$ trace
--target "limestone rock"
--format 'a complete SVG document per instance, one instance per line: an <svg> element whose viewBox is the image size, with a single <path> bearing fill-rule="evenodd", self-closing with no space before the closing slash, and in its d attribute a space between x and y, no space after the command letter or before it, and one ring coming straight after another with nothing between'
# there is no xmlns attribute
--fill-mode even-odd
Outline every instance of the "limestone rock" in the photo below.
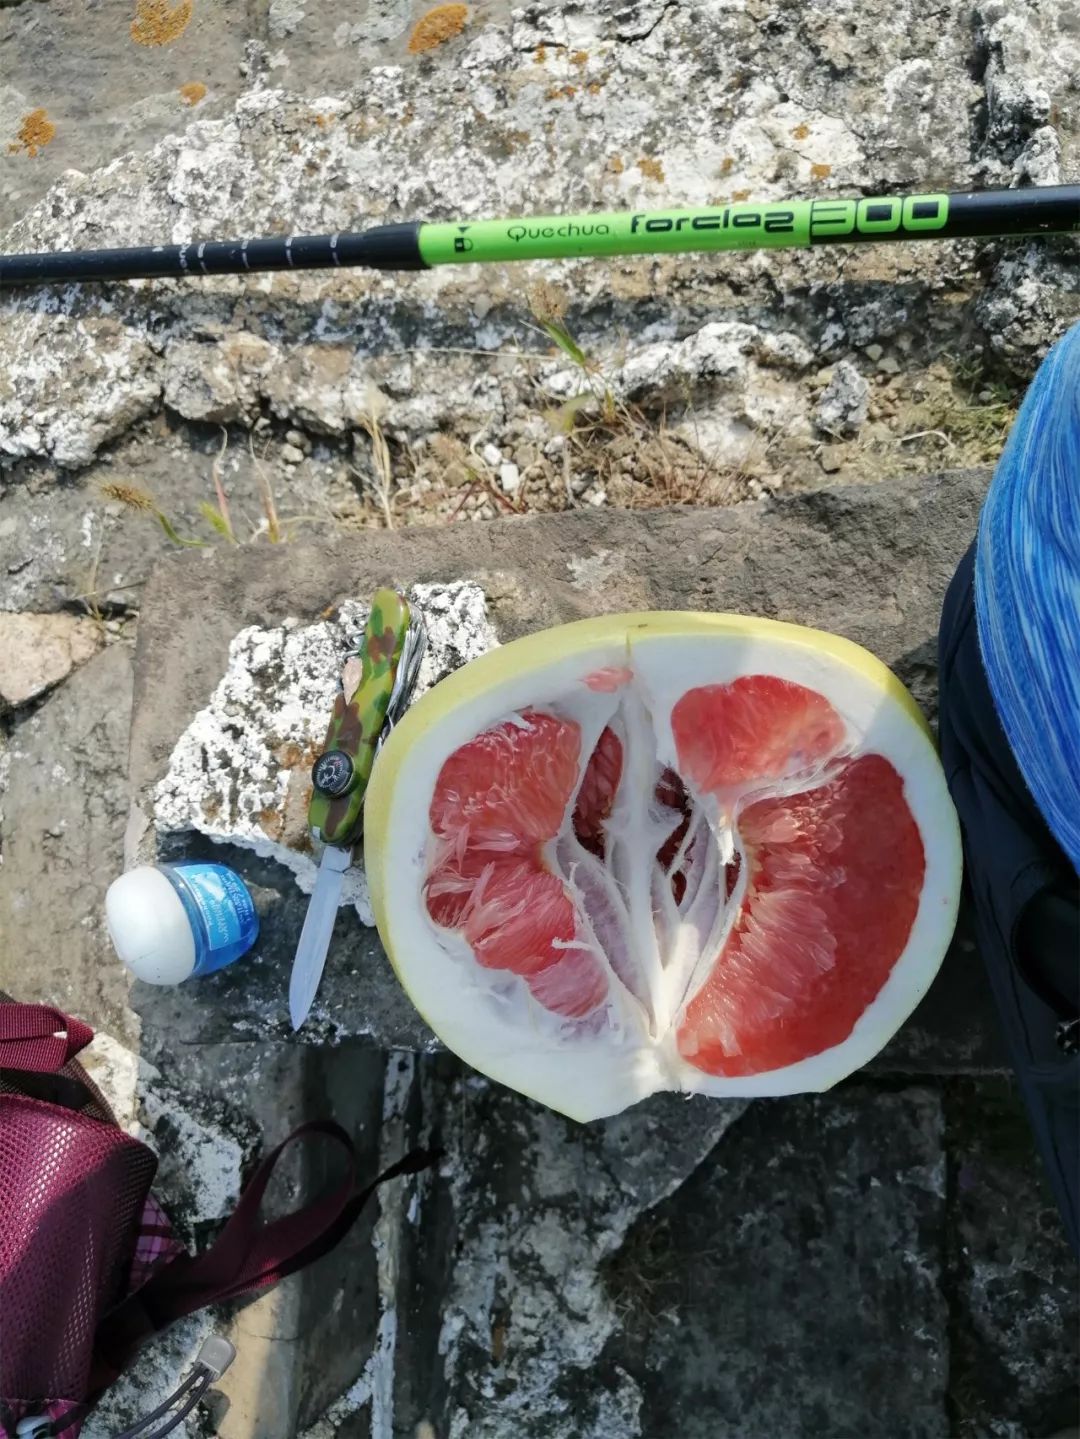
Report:
<svg viewBox="0 0 1080 1439"><path fill-rule="evenodd" d="M66 678L71 671L91 658L103 645L103 634L100 626L90 619L63 614L0 613L0 704L14 708L35 699Z"/></svg>
<svg viewBox="0 0 1080 1439"><path fill-rule="evenodd" d="M800 373L812 363L813 353L798 336L785 332L769 333L743 322L714 321L681 340L655 342L632 349L619 366L605 376L605 387L616 396L654 410L689 408L691 415L672 429L694 442L716 463L744 459L751 448L753 430L767 430L783 417L789 434L808 428L804 416L791 411ZM545 388L553 396L566 401L589 391L579 368L561 368L545 377ZM694 409L694 399L703 393L723 397L723 421Z"/></svg>
<svg viewBox="0 0 1080 1439"><path fill-rule="evenodd" d="M363 410L363 380L351 380L353 355L343 346L294 346L285 354L279 353L276 364L267 376L264 388L265 396L271 408L279 417L292 419L317 433L338 434L356 422L357 412Z"/></svg>
<svg viewBox="0 0 1080 1439"><path fill-rule="evenodd" d="M819 429L828 435L850 437L857 433L866 420L868 411L869 383L851 361L841 360L835 367L831 379L822 394L815 411L815 421Z"/></svg>
<svg viewBox="0 0 1080 1439"><path fill-rule="evenodd" d="M951 1375L947 1337L955 1315L945 1301L942 1253L932 1238L947 1221L945 1130L940 1098L930 1089L911 1086L889 1094L854 1083L824 1096L799 1096L781 1104L754 1104L682 1187L632 1229L608 1273L626 1318L606 1357L615 1370L643 1383L644 1401L634 1436L678 1434L690 1439L818 1439L891 1434L941 1439L959 1434L946 1419L946 1389ZM879 1416L867 1419L867 1393L892 1395L904 1417L897 1429Z"/></svg>
<svg viewBox="0 0 1080 1439"><path fill-rule="evenodd" d="M164 400L166 405L191 420L221 424L240 422L249 423L259 414L260 382L280 355L270 344L255 335L232 335L221 345L190 341L178 341L166 349L164 373Z"/></svg>
<svg viewBox="0 0 1080 1439"><path fill-rule="evenodd" d="M955 1311L963 1317L954 1330L950 1351L951 1384L972 1432L1012 1434L1044 1433L1065 1438L1076 1418L1075 1338L1080 1320L1080 1298L1075 1281L1076 1264L1042 1175L1027 1117L1010 1081L961 1081L949 1090L946 1111L955 1174L953 1220L947 1256ZM1038 1187L1030 1188L1031 1175L1039 1174ZM1070 1336L1062 1349L1057 1342L1061 1335Z"/></svg>
<svg viewBox="0 0 1080 1439"><path fill-rule="evenodd" d="M1050 180L1075 172L1080 123L1074 90L1053 80L1077 70L1072 6L979 4L973 30L958 0L929 15L913 7L858 15L780 5L755 19L740 6L637 4L587 11L573 4L489 11L417 65L407 57L408 7L383 0L362 27L294 0L199 19L212 97L165 122L141 72L120 58L107 81L121 98L98 169L102 131L64 138L84 172L57 173L50 146L7 195L5 251L350 229L385 220L693 204L738 194L760 197L919 188ZM920 336L901 364L914 382L937 357L984 357L1022 377L1080 308L1068 239L1020 245L996 241L731 255L463 268L402 277L353 272L217 278L21 295L0 315L0 344L10 360L0 381L0 455L79 469L162 404L196 422L249 424L257 404L286 422L331 437L355 431L368 384L391 396L386 428L416 442L446 426L486 437L508 454L508 431L534 409L537 337L527 329L526 287L552 276L573 301L566 320L598 376L623 384L674 427L673 399L690 379L694 422L708 457L758 430L797 451L812 422L813 401L802 382L806 352L817 362L906 333ZM30 10L88 113L87 79L63 55L82 53L83 30L106 22L67 0L3 11L13 85L30 86ZM278 45L289 90L268 89L262 67L251 61L244 89L235 66L249 41ZM706 96L701 126L688 130L681 95ZM803 347L769 361L762 348L786 335ZM110 147L118 133L138 150L120 162ZM31 203L46 175L57 181L47 201ZM470 106L460 104L460 74L470 75ZM765 338L744 345L740 325ZM265 345L273 361L247 363Z"/></svg>
<svg viewBox="0 0 1080 1439"><path fill-rule="evenodd" d="M438 1349L447 1398L444 1433L456 1439L639 1439L645 1378L603 1365L600 1357L627 1320L620 1295L612 1293L607 1271L634 1223L675 1193L727 1133L736 1134L745 1102L712 1102L658 1094L626 1114L586 1126L576 1125L483 1080L463 1074L439 1093L449 1190L460 1257L445 1276Z"/></svg>
<svg viewBox="0 0 1080 1439"><path fill-rule="evenodd" d="M1001 0L985 0L974 8L977 34L985 56L986 121L985 125L986 171L998 181L1061 184L1060 153L1050 160L1058 130L1050 122L1057 95L1054 81L1061 73L1073 73L1080 62L1080 46L1074 24L1075 16L1068 5L1054 11L1045 25L1040 9L1030 0L1008 5ZM1076 118L1075 100L1067 92L1062 96L1070 118Z"/></svg>
<svg viewBox="0 0 1080 1439"><path fill-rule="evenodd" d="M159 363L147 338L110 316L88 314L78 317L52 313L46 309L25 311L12 306L0 324L9 341L17 338L18 350L5 351L9 360L0 371L0 455L14 460L31 455L47 458L64 467L77 468L88 464L101 446L121 435L159 402L162 386Z"/></svg>

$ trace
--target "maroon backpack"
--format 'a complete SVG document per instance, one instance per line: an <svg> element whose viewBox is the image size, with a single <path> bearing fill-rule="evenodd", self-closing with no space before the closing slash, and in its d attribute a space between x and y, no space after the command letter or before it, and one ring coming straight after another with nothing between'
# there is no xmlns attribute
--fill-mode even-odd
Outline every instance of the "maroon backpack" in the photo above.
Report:
<svg viewBox="0 0 1080 1439"><path fill-rule="evenodd" d="M267 1287L329 1251L345 1234L378 1184L399 1174L416 1172L432 1163L435 1156L415 1150L362 1189L357 1184L357 1153L345 1130L333 1122L306 1123L263 1159L214 1245L195 1258L174 1238L166 1216L149 1190L158 1164L152 1150L120 1129L103 1096L74 1057L94 1036L89 1027L48 1006L0 1002L0 1439L15 1439L16 1427L32 1416L43 1417L33 1433L74 1439L92 1405L129 1364L144 1341L179 1318L207 1306ZM300 1210L265 1224L259 1218L260 1204L275 1164L288 1144L305 1135L324 1135L343 1149L346 1173L336 1187ZM191 1407L215 1374L212 1361Z"/></svg>

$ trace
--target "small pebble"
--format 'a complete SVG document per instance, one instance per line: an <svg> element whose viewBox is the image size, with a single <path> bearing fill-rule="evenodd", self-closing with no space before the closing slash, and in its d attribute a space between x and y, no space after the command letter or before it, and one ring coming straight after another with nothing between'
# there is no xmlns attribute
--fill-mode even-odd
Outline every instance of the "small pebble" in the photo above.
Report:
<svg viewBox="0 0 1080 1439"><path fill-rule="evenodd" d="M286 431L285 438L286 442L298 448L303 449L305 437L300 431L292 428Z"/></svg>
<svg viewBox="0 0 1080 1439"><path fill-rule="evenodd" d="M885 374L895 374L899 372L900 368L899 362L894 355L886 355L878 361L877 366L878 371Z"/></svg>
<svg viewBox="0 0 1080 1439"><path fill-rule="evenodd" d="M263 432L270 428L271 422L267 416L259 416L256 420L253 427L257 432Z"/></svg>
<svg viewBox="0 0 1080 1439"><path fill-rule="evenodd" d="M493 468L498 468L502 463L503 459L501 451L493 444L489 442L483 448L481 452L483 458L486 464Z"/></svg>
<svg viewBox="0 0 1080 1439"><path fill-rule="evenodd" d="M822 469L827 473L836 473L842 466L842 456L838 447L825 447L819 457Z"/></svg>
<svg viewBox="0 0 1080 1439"><path fill-rule="evenodd" d="M875 342L865 347L865 353L868 359L875 363L880 360L884 352L883 347Z"/></svg>
<svg viewBox="0 0 1080 1439"><path fill-rule="evenodd" d="M284 444L281 450L281 457L284 462L289 465L296 465L302 462L304 458L303 451L294 445L290 444Z"/></svg>
<svg viewBox="0 0 1080 1439"><path fill-rule="evenodd" d="M602 488L597 488L590 493L588 497L588 503L595 507L601 507L605 505L607 501L606 491Z"/></svg>
<svg viewBox="0 0 1080 1439"><path fill-rule="evenodd" d="M980 404L988 404L993 402L995 398L994 392L988 389L984 389L979 392L977 397Z"/></svg>
<svg viewBox="0 0 1080 1439"><path fill-rule="evenodd" d="M504 493L508 495L515 495L519 490L521 483L521 477L519 467L513 463L503 463L499 469L499 484Z"/></svg>

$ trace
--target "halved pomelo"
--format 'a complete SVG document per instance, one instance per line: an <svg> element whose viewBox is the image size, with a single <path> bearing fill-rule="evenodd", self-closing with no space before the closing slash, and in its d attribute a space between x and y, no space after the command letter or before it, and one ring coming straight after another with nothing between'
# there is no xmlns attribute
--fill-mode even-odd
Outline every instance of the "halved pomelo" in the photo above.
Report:
<svg viewBox="0 0 1080 1439"><path fill-rule="evenodd" d="M402 983L437 1036L477 1069L581 1121L611 1114L662 1088L715 1095L775 1095L828 1088L877 1053L928 990L953 932L961 878L959 830L938 760L920 712L900 682L873 656L846 640L810 629L729 615L658 613L614 616L557 627L494 650L443 681L413 707L380 753L366 802L365 859L379 931Z"/></svg>

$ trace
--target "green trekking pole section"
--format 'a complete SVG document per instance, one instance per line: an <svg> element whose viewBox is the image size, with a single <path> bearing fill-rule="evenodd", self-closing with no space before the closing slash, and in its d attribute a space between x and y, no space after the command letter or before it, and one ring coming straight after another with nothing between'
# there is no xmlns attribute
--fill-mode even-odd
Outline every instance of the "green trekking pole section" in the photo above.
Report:
<svg viewBox="0 0 1080 1439"><path fill-rule="evenodd" d="M806 201L766 206L743 203L698 209L552 216L463 224L422 224L419 239L421 257L429 265L475 261L505 261L571 257L747 250L809 245L827 235L837 238L865 237L896 233L915 235L943 229L948 219L948 195L866 202L837 201L824 205ZM861 203L864 229L858 229Z"/></svg>
<svg viewBox="0 0 1080 1439"><path fill-rule="evenodd" d="M987 192L955 195L936 193L857 199L822 199L764 204L740 203L691 209L553 216L470 223L424 224L419 231L420 256L426 265L471 262L743 250L984 235L1026 234L1080 228L1080 186L1040 190Z"/></svg>

